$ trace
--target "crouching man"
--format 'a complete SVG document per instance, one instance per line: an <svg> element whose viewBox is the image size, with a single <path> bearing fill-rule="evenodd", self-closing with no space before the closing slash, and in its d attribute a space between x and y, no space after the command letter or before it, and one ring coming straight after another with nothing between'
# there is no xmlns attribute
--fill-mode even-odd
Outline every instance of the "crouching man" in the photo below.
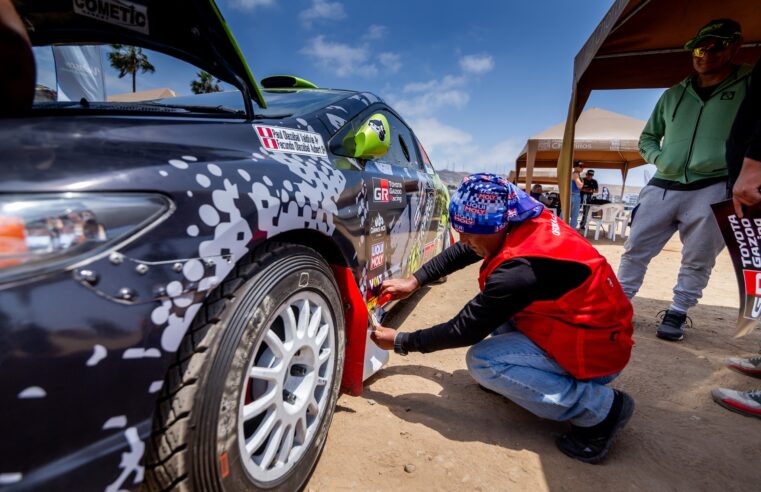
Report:
<svg viewBox="0 0 761 492"><path fill-rule="evenodd" d="M491 174L475 174L465 178L452 199L449 211L452 225L460 234L460 241L434 258L407 279L386 280L382 286L381 295L388 294L394 299L405 298L421 286L483 259L479 277L480 291L451 321L415 332L403 333L378 325L372 335L374 342L382 348L405 355L410 351L426 352L472 345L467 354L468 371L480 385L504 396L542 418L571 422L570 431L557 440L558 448L567 455L587 463L598 463L605 459L616 435L627 423L634 411L634 401L627 394L605 386L618 375L629 361L632 344L632 308L607 261L581 236L521 190L502 178Z"/></svg>

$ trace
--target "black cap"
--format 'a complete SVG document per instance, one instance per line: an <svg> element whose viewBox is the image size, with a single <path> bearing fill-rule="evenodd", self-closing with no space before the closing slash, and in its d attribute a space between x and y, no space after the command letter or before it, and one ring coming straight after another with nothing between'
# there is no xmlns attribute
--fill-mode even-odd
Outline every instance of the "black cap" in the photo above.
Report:
<svg viewBox="0 0 761 492"><path fill-rule="evenodd" d="M695 37L687 42L684 46L684 50L692 50L696 44L705 39L712 38L728 40L733 40L741 36L741 27L739 23L731 19L714 19L709 22L699 30Z"/></svg>

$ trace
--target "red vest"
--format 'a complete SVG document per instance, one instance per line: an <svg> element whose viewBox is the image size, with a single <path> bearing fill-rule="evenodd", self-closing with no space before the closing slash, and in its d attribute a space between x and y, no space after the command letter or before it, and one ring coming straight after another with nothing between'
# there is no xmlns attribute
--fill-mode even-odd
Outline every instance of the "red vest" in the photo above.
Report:
<svg viewBox="0 0 761 492"><path fill-rule="evenodd" d="M496 267L508 260L519 257L539 257L580 263L590 268L591 274L583 284L554 301L535 301L513 318L516 328L541 348L569 373L578 379L587 379L621 372L630 358L633 328L632 324L633 310L610 266L594 247L555 215L545 210L539 217L526 221L508 234L500 251L495 255L484 260L479 277L479 284L483 292L486 279Z"/></svg>

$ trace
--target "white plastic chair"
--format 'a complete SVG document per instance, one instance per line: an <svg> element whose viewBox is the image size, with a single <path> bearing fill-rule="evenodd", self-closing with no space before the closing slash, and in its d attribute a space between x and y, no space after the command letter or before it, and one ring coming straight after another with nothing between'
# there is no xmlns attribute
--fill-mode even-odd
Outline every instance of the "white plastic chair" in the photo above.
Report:
<svg viewBox="0 0 761 492"><path fill-rule="evenodd" d="M595 240L599 240L600 230L608 226L607 233L608 238L615 242L618 223L622 220L626 220L623 204L606 204L597 206L593 205L589 208L586 222L584 230L584 237L586 237L591 224L595 224ZM602 218L597 218L593 217L593 212L602 211ZM626 224L624 221L624 229Z"/></svg>

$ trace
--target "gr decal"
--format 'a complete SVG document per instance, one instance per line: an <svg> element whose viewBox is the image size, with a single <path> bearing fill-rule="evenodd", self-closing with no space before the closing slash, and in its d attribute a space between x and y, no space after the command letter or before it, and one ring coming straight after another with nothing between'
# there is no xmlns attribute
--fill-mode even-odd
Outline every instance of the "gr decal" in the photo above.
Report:
<svg viewBox="0 0 761 492"><path fill-rule="evenodd" d="M757 297L761 297L761 271L753 270L743 269L743 275L745 286L745 291L747 295Z"/></svg>
<svg viewBox="0 0 761 492"><path fill-rule="evenodd" d="M386 137L386 133L385 128L381 120L377 119L373 119L368 121L368 126L377 134L380 141L384 142Z"/></svg>
<svg viewBox="0 0 761 492"><path fill-rule="evenodd" d="M288 128L258 125L252 125L255 130L264 149L270 151L323 157L327 157L327 152L323 142L322 136L318 133Z"/></svg>
<svg viewBox="0 0 761 492"><path fill-rule="evenodd" d="M403 204L405 195L404 194L402 182L396 180L390 179L373 178L373 202L378 203L399 204Z"/></svg>
<svg viewBox="0 0 761 492"><path fill-rule="evenodd" d="M139 32L145 34L149 34L149 28L147 12L147 7L144 5L137 4L124 0L73 0L73 11L77 14L98 20L124 28Z"/></svg>
<svg viewBox="0 0 761 492"><path fill-rule="evenodd" d="M370 270L374 270L383 266L385 262L384 259L385 243L383 242L371 244L371 249Z"/></svg>

